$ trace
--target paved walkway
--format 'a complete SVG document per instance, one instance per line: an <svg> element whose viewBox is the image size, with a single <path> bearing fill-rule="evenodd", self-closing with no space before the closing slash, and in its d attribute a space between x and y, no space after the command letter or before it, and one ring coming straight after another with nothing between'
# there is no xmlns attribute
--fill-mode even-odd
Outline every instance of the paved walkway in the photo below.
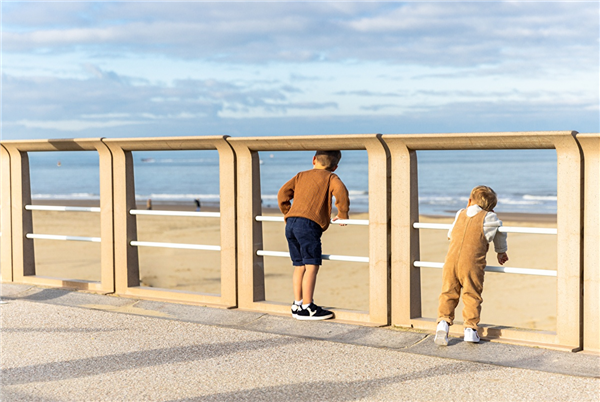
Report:
<svg viewBox="0 0 600 402"><path fill-rule="evenodd" d="M452 339L449 347L437 347L429 334L357 326L331 322L307 322L256 313L138 300L22 285L3 284L1 312L2 379L2 401L360 401L600 401L600 356L572 353L486 342L475 345Z"/></svg>

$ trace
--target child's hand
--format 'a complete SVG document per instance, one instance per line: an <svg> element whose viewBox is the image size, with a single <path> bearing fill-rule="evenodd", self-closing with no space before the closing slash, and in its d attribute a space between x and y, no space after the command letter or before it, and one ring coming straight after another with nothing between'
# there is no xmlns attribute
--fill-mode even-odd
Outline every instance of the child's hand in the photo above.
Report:
<svg viewBox="0 0 600 402"><path fill-rule="evenodd" d="M333 222L339 220L339 217L337 216L332 219ZM340 223L339 226L347 226L347 224Z"/></svg>
<svg viewBox="0 0 600 402"><path fill-rule="evenodd" d="M497 256L498 261L500 265L502 265L509 260L508 256L506 252L502 253L498 253Z"/></svg>

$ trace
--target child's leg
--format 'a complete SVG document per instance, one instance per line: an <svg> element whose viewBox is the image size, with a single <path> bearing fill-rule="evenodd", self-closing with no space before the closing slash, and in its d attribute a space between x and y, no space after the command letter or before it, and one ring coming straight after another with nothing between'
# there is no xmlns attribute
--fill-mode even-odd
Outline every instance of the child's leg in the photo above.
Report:
<svg viewBox="0 0 600 402"><path fill-rule="evenodd" d="M463 311L464 326L470 328L477 330L478 324L480 320L480 316L482 299L481 295L483 290L484 271L482 267L474 266L462 273L463 295L463 302L464 306Z"/></svg>
<svg viewBox="0 0 600 402"><path fill-rule="evenodd" d="M303 265L301 266L295 266L293 274L293 288L294 296L296 301L302 301L303 299L302 284L303 286L303 278L305 274L305 266Z"/></svg>
<svg viewBox="0 0 600 402"><path fill-rule="evenodd" d="M442 319L452 326L455 315L456 306L458 305L461 291L461 285L456 275L455 268L451 266L444 266L443 270L442 287L442 291L439 297L438 317L437 322L439 323Z"/></svg>
<svg viewBox="0 0 600 402"><path fill-rule="evenodd" d="M316 279L319 269L320 265L315 265L305 264L305 270L302 281L301 291L303 303L305 305L312 303L316 283Z"/></svg>

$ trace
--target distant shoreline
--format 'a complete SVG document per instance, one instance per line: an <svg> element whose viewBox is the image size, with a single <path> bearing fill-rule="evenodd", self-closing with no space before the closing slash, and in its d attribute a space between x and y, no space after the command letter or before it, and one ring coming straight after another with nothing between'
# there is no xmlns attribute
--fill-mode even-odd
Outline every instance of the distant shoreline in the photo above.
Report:
<svg viewBox="0 0 600 402"><path fill-rule="evenodd" d="M557 223L557 214L549 214L510 212L498 212L499 218L504 221L542 223ZM99 206L99 200L50 199L36 199L32 201L33 205L73 206L94 207ZM165 210L192 211L196 209L193 200L189 202L179 201L153 201L152 202L153 209ZM219 202L203 202L201 207L202 211L211 212L219 211ZM448 211L448 215L432 214L421 214L421 216L444 219L451 218L455 215L455 211ZM271 214L280 214L279 209L270 206L263 208L264 213ZM146 209L146 202L137 201L137 209ZM367 211L356 211L355 214L363 214L368 213Z"/></svg>

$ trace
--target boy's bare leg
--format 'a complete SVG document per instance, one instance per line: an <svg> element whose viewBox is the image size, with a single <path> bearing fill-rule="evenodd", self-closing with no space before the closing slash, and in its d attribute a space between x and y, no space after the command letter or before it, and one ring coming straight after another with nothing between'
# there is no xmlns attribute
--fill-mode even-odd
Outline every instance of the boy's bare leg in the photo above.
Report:
<svg viewBox="0 0 600 402"><path fill-rule="evenodd" d="M295 266L293 276L293 288L294 296L296 301L303 301L303 294L302 289L303 279L305 272L305 266Z"/></svg>
<svg viewBox="0 0 600 402"><path fill-rule="evenodd" d="M305 270L302 281L302 287L301 292L303 299L303 304L309 304L313 301L313 297L316 283L316 279L319 269L320 265L310 265L308 264L304 266Z"/></svg>

